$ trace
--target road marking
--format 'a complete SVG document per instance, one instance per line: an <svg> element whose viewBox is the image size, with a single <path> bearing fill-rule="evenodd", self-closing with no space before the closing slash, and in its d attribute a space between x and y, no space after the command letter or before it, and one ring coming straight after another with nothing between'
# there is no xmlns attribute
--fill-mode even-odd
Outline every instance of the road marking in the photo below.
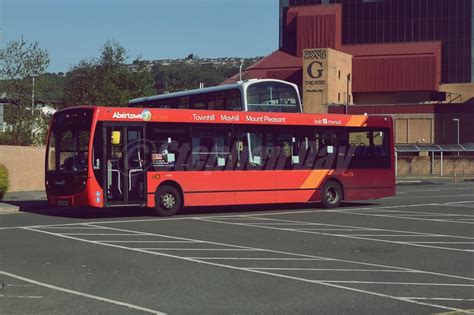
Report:
<svg viewBox="0 0 474 315"><path fill-rule="evenodd" d="M19 298L36 299L41 299L44 297L42 296L31 296L15 295L0 295L0 298Z"/></svg>
<svg viewBox="0 0 474 315"><path fill-rule="evenodd" d="M139 248L137 249L146 250L154 250L159 251L157 250L172 251L261 251L257 249L248 249L228 248Z"/></svg>
<svg viewBox="0 0 474 315"><path fill-rule="evenodd" d="M79 236L142 236L144 235L136 234L117 233L60 233L64 235Z"/></svg>
<svg viewBox="0 0 474 315"><path fill-rule="evenodd" d="M383 281L379 282L375 281L359 281L339 280L316 280L314 281L319 281L331 283L337 283L358 284L367 284L388 285L404 285L425 286L438 286L459 287L474 287L474 284L460 284L440 283L408 282L387 282Z"/></svg>
<svg viewBox="0 0 474 315"><path fill-rule="evenodd" d="M410 241L412 242L407 242L409 243L426 244L474 244L474 242L421 242L415 241L417 242Z"/></svg>
<svg viewBox="0 0 474 315"><path fill-rule="evenodd" d="M263 213L257 211L249 211L248 215L268 216L279 215L289 215L310 213L323 212L337 212L344 211L344 213L348 213L349 211L370 210L374 210L396 208L407 208L416 207L444 205L439 203L423 203L421 204L413 204L401 205L383 206L363 207L356 207L352 208L348 207L341 207L337 209L332 209L314 208L307 210L272 211ZM109 224L124 223L145 222L168 221L189 220L210 217L215 217L217 216L201 215L196 216L187 216L167 218L145 219L119 220L111 220L105 221L105 220L89 222L61 223L56 224L34 225L4 227L0 227L0 230L31 228L40 228L61 226L76 226L82 224ZM237 212L232 214L224 215L219 215L220 218L234 217L239 215ZM469 202L474 203L474 200L464 201L465 202Z"/></svg>
<svg viewBox="0 0 474 315"><path fill-rule="evenodd" d="M72 236L64 235L31 228L25 228L26 230L53 235L58 237L62 237L88 243L112 247L154 255L173 258L196 263L203 264L230 269L256 273L281 278L298 281L328 286L345 290L398 300L411 303L433 307L446 310L457 311L461 311L460 309L452 307L430 303L410 300L391 295L371 291L344 286L336 283L330 283L326 281L322 281L290 276L262 270L256 270L218 263L213 262L206 260L201 260L159 252L150 251L122 246L115 244L101 243L91 240L83 239ZM391 270L411 270L418 273L442 276L455 279L462 279L472 281L474 279L463 277L436 273L418 270L373 264L333 259L331 261L347 262L358 265L382 267ZM258 248L240 246L214 242L207 242L205 243L225 246L256 249L262 252L267 252L291 255L303 258L325 258L310 255L306 255ZM141 233L144 235L154 235L160 237L169 237L173 239L194 240L192 239L181 238L157 234L120 229L101 226L105 229L131 233Z"/></svg>
<svg viewBox="0 0 474 315"><path fill-rule="evenodd" d="M211 242L199 240L200 241L209 244L224 246L253 249L262 251L296 256L302 257L315 258L322 258L329 259L335 261L345 262L368 266L381 267L391 269L416 271L422 273L434 275L450 277L460 279L471 280L473 282L474 278L464 277L432 272L427 272L414 269L404 268L391 266L359 262L347 260L335 259L326 257L294 253L282 251L271 250L252 247L235 245L228 244L216 242ZM125 229L121 229L109 227L101 227L105 229L125 232L134 233L139 233L145 235L164 237L169 237L169 238L186 240L191 241L197 241L194 239L186 238L170 236L163 235L159 234L135 231Z"/></svg>
<svg viewBox="0 0 474 315"><path fill-rule="evenodd" d="M259 270L272 270L293 271L319 271L340 272L377 272L398 273L417 273L413 271L399 270L392 270L370 269L339 269L317 268L269 268L251 267L247 267L248 269Z"/></svg>
<svg viewBox="0 0 474 315"><path fill-rule="evenodd" d="M151 240L140 240L136 241L120 240L101 240L97 242L104 243L173 243L171 244L180 243L194 243L198 244L203 242L197 241L175 241Z"/></svg>
<svg viewBox="0 0 474 315"><path fill-rule="evenodd" d="M341 211L340 213L344 213L352 215L372 216L373 217L383 217L400 219L413 220L427 221L434 222L452 223L461 224L474 224L474 222L453 221L449 220L435 219L429 219L413 217L408 217L392 215L376 214L362 213Z"/></svg>
<svg viewBox="0 0 474 315"><path fill-rule="evenodd" d="M474 299L466 298L445 298L427 297L403 297L407 299L418 300L431 300L448 301L474 301Z"/></svg>
<svg viewBox="0 0 474 315"><path fill-rule="evenodd" d="M276 230L292 232L322 235L333 237L339 237L353 239L364 240L378 242L398 244L412 246L446 250L466 252L472 252L469 250L452 247L436 246L432 245L420 244L417 242L411 242L392 240L380 239L374 238L381 235L371 234L366 234L372 238L361 236L354 236L354 234L336 234L314 231L306 229L299 229L275 227L276 226L261 225L258 223L229 222L218 220L222 218L218 216L213 218L201 218L196 220L216 223L242 226ZM474 238L468 237L434 234L394 230L382 229L375 229L373 231L403 233L411 233L407 236L418 237L438 237L466 239L470 240ZM301 221L286 220L269 218L256 217L262 219L286 222L290 225L293 223ZM354 226L345 226L328 224L327 226L333 226L358 228ZM394 237L403 236L403 234L398 235L393 235ZM316 225L324 225L319 223L313 223Z"/></svg>
<svg viewBox="0 0 474 315"><path fill-rule="evenodd" d="M378 229L366 228L359 228L349 229L338 228L340 229L332 228L326 228L328 229L322 228L303 228L305 229L300 229L298 230L311 231L379 231ZM260 223L256 223L256 224L261 225ZM264 224L263 226L265 226Z"/></svg>
<svg viewBox="0 0 474 315"><path fill-rule="evenodd" d="M32 228L46 228L60 226L73 226L83 224L111 224L124 223L147 222L166 221L189 220L210 217L207 215L201 215L197 216L188 216L167 218L147 219L118 220L86 222L64 223L53 224L35 225L4 227L0 227L0 230L2 230ZM253 214L259 216L286 215L302 214L320 212L336 212L341 210L350 211L378 209L400 208L413 207L419 207L433 205L441 205L438 203L427 203L423 204L415 204L405 205L389 206L365 207L353 208L351 209L342 207L335 210L329 210L321 208L315 208L308 210L304 210L274 211L262 213L257 211L249 211L249 215ZM234 217L239 214L236 213L232 214L218 216L223 218L230 217Z"/></svg>
<svg viewBox="0 0 474 315"><path fill-rule="evenodd" d="M27 230L75 240L88 243L112 247L160 256L173 258L186 261L230 269L254 273L303 282L317 284L371 295L388 298L405 302L427 306L446 310L457 311L462 311L461 309L442 305L406 299L391 295L371 291L344 286L336 283L330 283L326 281L320 281L274 273L262 270L255 270L202 260L192 259L192 258L173 255L164 253L149 251L112 244L106 244L71 236L54 233L47 231L30 228L23 228ZM396 267L350 261L331 259L335 261L349 262L354 264L372 266L382 267L390 269L411 270L409 269ZM473 279L459 276L447 275L432 272L420 271L418 273L438 275L442 275L451 278L473 280ZM324 258L315 256L291 253L286 252L286 254L305 257L308 258ZM133 231L108 227L103 227L103 228L126 232L131 232ZM234 245L212 242L208 242L206 243L228 246L243 247ZM162 237L167 237L163 235L134 231L136 233L142 233L145 235L154 235ZM262 249L258 249L262 251L278 253L285 253L285 252ZM174 238L178 237L170 237Z"/></svg>
<svg viewBox="0 0 474 315"><path fill-rule="evenodd" d="M383 198L386 199L402 199L400 198L406 199L425 198L446 198L465 197L470 197L473 195L471 194L462 194L454 195L456 194L451 194L449 195L436 195L418 196L407 196L393 197Z"/></svg>
<svg viewBox="0 0 474 315"><path fill-rule="evenodd" d="M474 203L474 201L457 201L453 202L449 202L445 203L446 205L457 204L473 203Z"/></svg>
<svg viewBox="0 0 474 315"><path fill-rule="evenodd" d="M51 226L47 228L50 229L56 229L61 230L65 229L70 230L100 230L100 228L94 227L90 227L84 226L80 227L76 226Z"/></svg>
<svg viewBox="0 0 474 315"><path fill-rule="evenodd" d="M333 259L323 258L301 258L297 257L293 258L269 257L186 257L193 260L195 259L198 260L260 260L289 261L319 261L317 260L324 261L329 261Z"/></svg>
<svg viewBox="0 0 474 315"><path fill-rule="evenodd" d="M38 281L4 271L0 271L0 274L3 274L9 277L17 279L37 285L51 289L60 291L76 295L92 299L117 305L153 314L166 314L155 310L151 309L131 304L115 300L105 298L98 296L77 291L57 286Z"/></svg>

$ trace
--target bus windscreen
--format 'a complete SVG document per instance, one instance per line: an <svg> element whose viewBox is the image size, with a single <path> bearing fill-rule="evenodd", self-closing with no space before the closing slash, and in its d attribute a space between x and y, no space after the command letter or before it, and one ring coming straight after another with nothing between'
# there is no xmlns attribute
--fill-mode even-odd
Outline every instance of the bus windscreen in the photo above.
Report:
<svg viewBox="0 0 474 315"><path fill-rule="evenodd" d="M56 114L52 123L50 138L48 149L47 172L84 172L87 170L88 148L92 118L92 110L82 110L71 111Z"/></svg>

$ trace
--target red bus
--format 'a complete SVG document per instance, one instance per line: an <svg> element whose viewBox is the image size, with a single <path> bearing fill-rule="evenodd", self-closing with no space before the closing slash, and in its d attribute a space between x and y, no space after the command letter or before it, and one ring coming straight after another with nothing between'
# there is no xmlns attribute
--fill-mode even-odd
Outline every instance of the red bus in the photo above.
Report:
<svg viewBox="0 0 474 315"><path fill-rule="evenodd" d="M174 215L185 206L200 206L283 203L320 202L327 208L335 208L343 201L375 199L395 195L393 124L391 117L323 114L275 113L172 109L115 108L111 107L75 107L59 111L53 116L48 139L46 159L46 192L50 204L64 206L87 206L96 207L135 206L155 208L158 215Z"/></svg>

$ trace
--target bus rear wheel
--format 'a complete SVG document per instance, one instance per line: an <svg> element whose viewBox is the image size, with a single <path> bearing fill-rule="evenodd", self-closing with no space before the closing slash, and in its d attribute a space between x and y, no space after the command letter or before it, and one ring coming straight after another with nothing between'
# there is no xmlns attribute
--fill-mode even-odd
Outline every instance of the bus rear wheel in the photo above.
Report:
<svg viewBox="0 0 474 315"><path fill-rule="evenodd" d="M324 184L321 194L322 203L325 208L327 208L331 209L336 208L341 204L343 197L343 192L342 188L340 184L334 181L329 181Z"/></svg>
<svg viewBox="0 0 474 315"><path fill-rule="evenodd" d="M182 196L178 189L170 185L163 185L158 188L155 193L155 212L160 216L170 216L174 215L180 211L183 205Z"/></svg>

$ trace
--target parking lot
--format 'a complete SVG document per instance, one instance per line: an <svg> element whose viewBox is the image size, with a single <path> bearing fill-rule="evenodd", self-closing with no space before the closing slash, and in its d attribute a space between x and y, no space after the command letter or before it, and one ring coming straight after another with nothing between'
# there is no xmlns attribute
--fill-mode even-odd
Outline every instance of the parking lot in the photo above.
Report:
<svg viewBox="0 0 474 315"><path fill-rule="evenodd" d="M315 205L285 205L271 206L194 208L172 218L154 218L152 211L144 209L49 209L43 206L25 207L20 213L0 213L0 314L100 313L105 314L190 313L194 314L303 313L389 313L398 314L469 313L474 311L474 182L440 183L399 185L396 197L366 202L347 203L335 210L327 210Z"/></svg>

